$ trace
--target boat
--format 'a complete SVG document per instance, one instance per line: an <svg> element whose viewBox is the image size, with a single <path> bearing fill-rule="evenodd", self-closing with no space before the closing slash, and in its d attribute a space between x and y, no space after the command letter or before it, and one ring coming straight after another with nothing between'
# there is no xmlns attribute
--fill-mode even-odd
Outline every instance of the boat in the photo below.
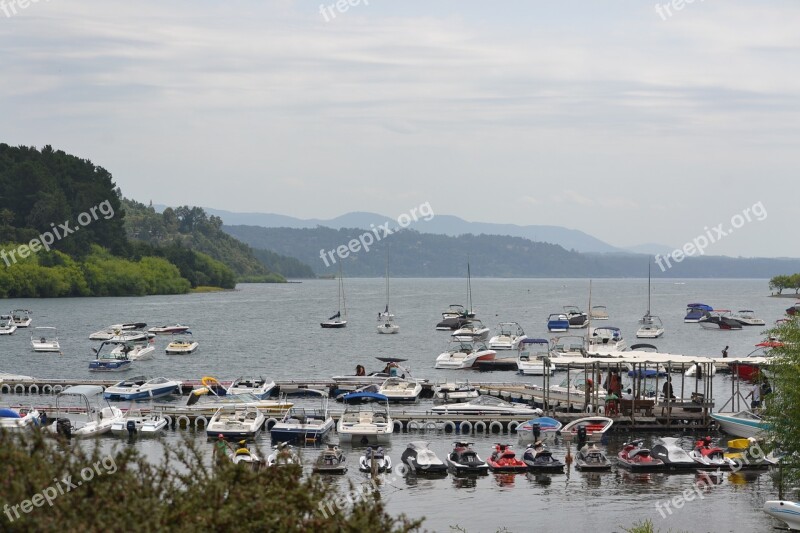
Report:
<svg viewBox="0 0 800 533"><path fill-rule="evenodd" d="M11 314L13 323L19 328L25 328L29 327L32 322L31 314L33 313L29 310L23 309L14 309Z"/></svg>
<svg viewBox="0 0 800 533"><path fill-rule="evenodd" d="M516 322L500 322L496 328L497 334L492 337L489 341L489 348L497 350L515 350L523 340L527 338L521 326Z"/></svg>
<svg viewBox="0 0 800 533"><path fill-rule="evenodd" d="M611 463L603 452L594 444L586 444L577 453L575 461L575 470L588 472L607 471L611 470Z"/></svg>
<svg viewBox="0 0 800 533"><path fill-rule="evenodd" d="M340 448L335 444L329 443L317 458L312 468L312 472L320 474L344 474L347 472L346 457Z"/></svg>
<svg viewBox="0 0 800 533"><path fill-rule="evenodd" d="M540 439L533 444L529 444L523 454L523 461L527 466L529 471L537 473L559 473L564 471L565 464L552 456L552 453Z"/></svg>
<svg viewBox="0 0 800 533"><path fill-rule="evenodd" d="M554 358L565 357L587 357L586 344L586 340L584 336L570 335L554 337L551 342L551 353Z"/></svg>
<svg viewBox="0 0 800 533"><path fill-rule="evenodd" d="M576 409L583 411L586 407L586 384L587 378L591 379L591 370L588 375L585 370L579 370L575 369L570 371L559 384L550 385L548 389L549 399L553 406ZM592 392L589 399L594 402L595 396L602 400L608 393L600 384L594 383Z"/></svg>
<svg viewBox="0 0 800 533"><path fill-rule="evenodd" d="M317 391L309 388L307 392L319 394L321 401L319 408L301 407L294 406L285 414L283 418L274 424L270 430L270 434L273 441L288 442L312 443L322 441L335 425L334 421L328 410L328 395L326 391Z"/></svg>
<svg viewBox="0 0 800 533"><path fill-rule="evenodd" d="M590 441L599 441L611 427L614 421L610 418L601 416L589 416L572 421L567 424L560 430L559 434L567 440L574 438L585 432L586 438Z"/></svg>
<svg viewBox="0 0 800 533"><path fill-rule="evenodd" d="M744 326L765 326L765 320L756 317L754 310L740 310L731 316L731 318L737 321Z"/></svg>
<svg viewBox="0 0 800 533"><path fill-rule="evenodd" d="M736 320L730 317L730 311L726 310L714 310L699 320L698 322L703 329L718 330L723 331L742 330L742 324Z"/></svg>
<svg viewBox="0 0 800 533"><path fill-rule="evenodd" d="M95 359L89 363L89 370L97 372L113 372L124 371L130 369L132 365L132 361L124 354L103 353L103 348L107 345L111 345L111 341L105 341L97 348L91 348L95 355Z"/></svg>
<svg viewBox="0 0 800 533"><path fill-rule="evenodd" d="M730 435L747 438L760 436L765 432L769 430L770 425L759 415L749 410L744 410L736 413L711 413L710 415L719 425L721 429Z"/></svg>
<svg viewBox="0 0 800 533"><path fill-rule="evenodd" d="M268 380L263 376L255 377L238 377L233 381L226 391L227 394L235 394L250 393L261 399L265 399L269 397L276 386L274 381Z"/></svg>
<svg viewBox="0 0 800 533"><path fill-rule="evenodd" d="M458 475L469 474L483 474L488 473L488 464L480 458L476 451L472 447L473 442L468 442L456 441L451 452L445 457L446 466Z"/></svg>
<svg viewBox="0 0 800 533"><path fill-rule="evenodd" d="M200 381L204 381L204 386L191 391L186 401L180 408L198 416L212 416L222 406L226 406L231 409L253 407L266 414L274 416L283 416L294 405L283 397L275 400L271 399L262 399L250 393L230 394L220 394L215 391L225 391L215 378L205 377ZM175 403L170 404L155 404L155 408L175 408Z"/></svg>
<svg viewBox="0 0 800 533"><path fill-rule="evenodd" d="M416 380L397 377L390 377L379 387L378 394L385 396L389 402L398 403L413 403L417 402L422 391L422 385Z"/></svg>
<svg viewBox="0 0 800 533"><path fill-rule="evenodd" d="M589 322L587 314L579 309L579 307L573 305L563 306L564 313L567 317L570 329L579 329L587 327Z"/></svg>
<svg viewBox="0 0 800 533"><path fill-rule="evenodd" d="M517 364L518 373L525 375L552 375L554 367L549 364L550 348L549 342L545 339L534 339L525 337L518 345Z"/></svg>
<svg viewBox="0 0 800 533"><path fill-rule="evenodd" d="M440 354L437 358L435 364L435 369L461 369L472 368L477 361L483 361L494 360L496 357L496 352L488 348L484 342L476 340L462 340L452 339L449 344L447 351Z"/></svg>
<svg viewBox="0 0 800 533"><path fill-rule="evenodd" d="M389 288L389 269L388 254L387 252L386 273L386 303L384 311L378 314L377 332L381 334L395 334L399 332L400 326L395 321L395 316L389 310L389 297L390 293Z"/></svg>
<svg viewBox="0 0 800 533"><path fill-rule="evenodd" d="M766 469L777 464L781 456L771 453L765 456L763 450L759 447L757 438L753 437L748 438L742 438L732 439L728 441L728 449L724 454L725 458L734 462L734 466L732 468L738 471L739 469L758 470Z"/></svg>
<svg viewBox="0 0 800 533"><path fill-rule="evenodd" d="M694 470L701 466L695 458L694 458L682 448L678 444L679 439L671 437L661 437L651 449L651 455L663 462L665 470L677 471Z"/></svg>
<svg viewBox="0 0 800 533"><path fill-rule="evenodd" d="M451 336L455 339L461 341L484 341L487 339L490 329L484 325L479 319L470 319L463 326L452 333Z"/></svg>
<svg viewBox="0 0 800 533"><path fill-rule="evenodd" d="M103 387L96 385L77 385L65 389L56 396L56 416L54 421L46 428L51 434L79 438L99 436L110 431L112 425L122 419L124 415L121 410L106 403L106 407L100 407L95 399L102 397ZM62 416L63 402L69 399L76 399L83 411L83 414L71 415L79 420L74 420L66 416Z"/></svg>
<svg viewBox="0 0 800 533"><path fill-rule="evenodd" d="M430 443L422 441L411 441L407 446L401 456L401 460L409 469L409 474L420 475L446 475L448 466L430 449Z"/></svg>
<svg viewBox="0 0 800 533"><path fill-rule="evenodd" d="M554 333L559 332L564 332L568 331L569 327L569 320L566 314L560 313L554 313L549 315L547 323L548 332L549 331Z"/></svg>
<svg viewBox="0 0 800 533"><path fill-rule="evenodd" d="M720 469L727 470L734 469L738 470L738 466L735 461L725 456L725 452L722 448L712 445L712 438L709 436L705 436L696 441L693 450L688 454L694 462L696 467L715 470Z"/></svg>
<svg viewBox="0 0 800 533"><path fill-rule="evenodd" d="M755 344L755 349L738 361L729 363L728 365L732 373L736 375L739 379L754 382L759 376L763 365L764 358L769 358L773 356L772 348L780 348L785 345L781 342L773 340L769 340ZM752 358L753 363L741 362Z"/></svg>
<svg viewBox="0 0 800 533"><path fill-rule="evenodd" d="M617 460L618 466L634 472L649 472L661 470L665 469L665 464L661 459L654 457L649 449L643 447L643 440L636 440L624 444L622 450L618 453Z"/></svg>
<svg viewBox="0 0 800 533"><path fill-rule="evenodd" d="M769 500L764 503L763 510L765 513L785 523L788 527L790 531L800 531L800 502L795 502L783 500Z"/></svg>
<svg viewBox="0 0 800 533"><path fill-rule="evenodd" d="M450 403L467 401L479 397L479 391L477 387L472 385L468 382L464 383L450 382L437 383L432 386L434 402Z"/></svg>
<svg viewBox="0 0 800 533"><path fill-rule="evenodd" d="M360 457L359 464L359 470L363 472L372 472L373 470L377 473L391 472L392 468L392 463L390 457L386 455L384 449L380 446L376 447L368 446L364 454Z"/></svg>
<svg viewBox="0 0 800 533"><path fill-rule="evenodd" d="M164 397L177 392L181 392L182 382L161 377L151 378L144 376L136 376L136 377L125 379L105 389L103 396L106 400L115 401L127 401L146 400Z"/></svg>
<svg viewBox="0 0 800 533"><path fill-rule="evenodd" d="M234 449L229 449L227 455L233 464L239 465L247 467L256 472L260 471L267 466L267 465L257 453L247 447L247 440L243 440L239 442L239 447Z"/></svg>
<svg viewBox="0 0 800 533"><path fill-rule="evenodd" d="M486 395L482 395L467 402L440 405L432 407L430 411L434 413L447 414L503 414L528 416L532 418L542 414L542 410L537 408L532 408L524 404L506 402L496 397Z"/></svg>
<svg viewBox="0 0 800 533"><path fill-rule="evenodd" d="M164 431L168 424L167 419L157 412L146 413L138 409L129 409L122 418L116 421L112 424L110 429L111 433L120 436L140 436L145 437L156 436Z"/></svg>
<svg viewBox="0 0 800 533"><path fill-rule="evenodd" d="M394 424L390 416L388 400L385 396L375 393L364 392L350 394L346 407L338 421L337 426L340 442L345 443L378 444L387 444L394 430ZM368 404L359 403L363 400L372 400Z"/></svg>
<svg viewBox="0 0 800 533"><path fill-rule="evenodd" d="M691 303L687 305L686 314L684 318L684 323L696 323L709 314L713 309L712 307L705 304L699 303Z"/></svg>
<svg viewBox="0 0 800 533"><path fill-rule="evenodd" d="M11 315L0 315L0 335L12 335L18 328L14 322Z"/></svg>
<svg viewBox="0 0 800 533"><path fill-rule="evenodd" d="M28 408L20 408L17 410L10 408L0 408L0 430L5 431L20 431L33 428L38 427L42 421L43 415L35 408L31 406Z"/></svg>
<svg viewBox="0 0 800 533"><path fill-rule="evenodd" d="M53 327L35 327L31 336L31 344L34 352L61 352L60 345L57 333L57 328Z"/></svg>
<svg viewBox="0 0 800 533"><path fill-rule="evenodd" d="M111 350L111 354L116 355L124 355L132 361L140 361L153 359L155 352L155 347L150 341L137 343L129 342L122 344L118 344L115 348Z"/></svg>
<svg viewBox="0 0 800 533"><path fill-rule="evenodd" d="M493 472L504 473L502 472L513 473L526 472L529 466L523 461L517 458L515 453L512 449L512 445L498 443L490 457L488 457L486 461L490 470Z"/></svg>
<svg viewBox="0 0 800 533"><path fill-rule="evenodd" d="M130 330L108 329L108 328L94 333L89 336L90 340L107 341L118 344L121 344L147 341L155 338L156 334L148 332L135 330Z"/></svg>
<svg viewBox="0 0 800 533"><path fill-rule="evenodd" d="M269 467L293 465L301 465L301 460L294 447L287 443L277 443L273 448L273 453L267 457L267 464Z"/></svg>
<svg viewBox="0 0 800 533"><path fill-rule="evenodd" d="M627 349L627 343L623 337L621 331L618 327L608 326L593 328L588 339L587 355L592 356L602 356L621 352Z"/></svg>
<svg viewBox="0 0 800 533"><path fill-rule="evenodd" d="M180 324L176 324L172 325L165 325L152 327L147 330L149 333L153 333L158 335L165 334L173 334L188 333L190 328L189 326L185 326Z"/></svg>
<svg viewBox="0 0 800 533"><path fill-rule="evenodd" d="M659 338L664 334L665 330L663 323L658 316L647 314L640 321L640 326L636 333L636 338Z"/></svg>
<svg viewBox="0 0 800 533"><path fill-rule="evenodd" d="M320 326L325 329L338 329L346 327L347 323L347 312L343 281L343 272L340 264L338 279L338 311L327 320L320 323ZM341 314L344 309L344 315Z"/></svg>
<svg viewBox="0 0 800 533"><path fill-rule="evenodd" d="M520 440L534 440L532 441L552 439L559 433L563 425L558 420L548 417L537 417L524 422L517 427L516 431Z"/></svg>
<svg viewBox="0 0 800 533"><path fill-rule="evenodd" d="M458 330L472 318L474 318L474 312L471 317L470 314L463 305L457 304L451 304L446 311L442 313L442 320L436 324L436 329L442 331L451 330Z"/></svg>
<svg viewBox="0 0 800 533"><path fill-rule="evenodd" d="M788 316L792 317L797 315L800 314L800 301L799 301L795 303L795 304L788 308L785 311Z"/></svg>
<svg viewBox="0 0 800 533"><path fill-rule="evenodd" d="M89 335L89 340L99 340L97 341L109 340L113 337L127 331L137 330L141 330L147 326L147 324L142 322L131 323L115 324ZM132 339L135 340L142 340L146 338L154 336L156 335L153 333L138 332L144 336L143 339Z"/></svg>
<svg viewBox="0 0 800 533"><path fill-rule="evenodd" d="M164 352L169 355L186 355L194 353L199 346L198 342L186 336L186 334L181 334L168 344Z"/></svg>
<svg viewBox="0 0 800 533"><path fill-rule="evenodd" d="M590 311L590 315L592 320L608 320L609 318L607 307L602 305L597 305L592 307Z"/></svg>
<svg viewBox="0 0 800 533"><path fill-rule="evenodd" d="M245 439L252 440L256 438L260 432L266 420L265 416L260 410L255 407L235 406L224 406L219 407L207 424L206 429L206 434L208 438L214 438L221 434L227 440L236 440Z"/></svg>
<svg viewBox="0 0 800 533"><path fill-rule="evenodd" d="M702 363L696 363L691 365L684 373L685 376L690 377L696 377L699 371L700 376L702 376L704 364ZM712 376L716 374L717 371L716 364L710 365L710 371Z"/></svg>

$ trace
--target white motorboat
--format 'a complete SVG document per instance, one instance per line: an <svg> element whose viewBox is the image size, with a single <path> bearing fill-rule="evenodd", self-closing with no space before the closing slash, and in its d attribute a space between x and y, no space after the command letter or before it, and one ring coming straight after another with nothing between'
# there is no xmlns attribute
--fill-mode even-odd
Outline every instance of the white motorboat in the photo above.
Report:
<svg viewBox="0 0 800 533"><path fill-rule="evenodd" d="M113 355L123 355L132 361L140 361L153 359L155 352L155 346L149 342L138 343L128 342L129 343L119 344L109 352Z"/></svg>
<svg viewBox="0 0 800 533"><path fill-rule="evenodd" d="M165 352L169 355L185 355L194 353L199 346L199 343L184 335L181 335L167 345Z"/></svg>
<svg viewBox="0 0 800 533"><path fill-rule="evenodd" d="M646 314L640 321L640 326L636 333L636 338L659 338L664 334L665 330L661 319L657 316Z"/></svg>
<svg viewBox="0 0 800 533"><path fill-rule="evenodd" d="M730 316L730 310L718 310L716 309L706 314L703 318L701 318L698 322L702 329L721 331L731 331L742 330L742 324Z"/></svg>
<svg viewBox="0 0 800 533"><path fill-rule="evenodd" d="M453 332L451 335L454 339L461 341L484 341L487 339L490 329L484 325L479 319L471 319L460 328Z"/></svg>
<svg viewBox="0 0 800 533"><path fill-rule="evenodd" d="M551 385L549 388L549 400L553 406L569 407L573 409L583 410L586 396L586 389L587 379L591 379L591 373L587 374L586 370L570 370L565 378L557 385ZM599 384L593 383L591 398L593 402L596 395L602 402L608 392Z"/></svg>
<svg viewBox="0 0 800 533"><path fill-rule="evenodd" d="M585 430L587 439L591 441L597 441L601 440L604 434L610 429L614 422L611 418L600 416L590 416L575 420L565 425L560 431L561 436L567 440L576 437L582 427Z"/></svg>
<svg viewBox="0 0 800 533"><path fill-rule="evenodd" d="M467 402L439 405L431 408L431 412L442 414L505 414L526 416L530 418L541 415L543 410L536 408L532 408L524 404L510 403L493 396L484 395Z"/></svg>
<svg viewBox="0 0 800 533"><path fill-rule="evenodd" d="M453 339L450 343L447 351L440 354L436 359L435 368L440 369L462 369L471 368L478 361L494 360L496 356L496 352L488 348L485 343L478 341L461 341Z"/></svg>
<svg viewBox="0 0 800 533"><path fill-rule="evenodd" d="M108 341L116 343L136 342L148 340L154 338L156 334L155 333L126 329L121 329L120 325L114 325L89 335L89 340L104 341Z"/></svg>
<svg viewBox="0 0 800 533"><path fill-rule="evenodd" d="M227 440L255 439L260 432L266 420L265 416L260 410L255 407L233 406L220 406L208 422L206 429L206 433L209 438L215 438L221 435Z"/></svg>
<svg viewBox="0 0 800 533"><path fill-rule="evenodd" d="M422 385L416 380L398 377L389 377L379 388L377 393L386 397L389 402L400 403L413 403L417 401L422 390Z"/></svg>
<svg viewBox="0 0 800 533"><path fill-rule="evenodd" d="M737 321L744 326L765 326L765 320L756 317L754 310L740 310L731 316L731 318Z"/></svg>
<svg viewBox="0 0 800 533"><path fill-rule="evenodd" d="M602 305L596 305L591 308L590 315L592 320L608 320L609 318L607 307Z"/></svg>
<svg viewBox="0 0 800 533"><path fill-rule="evenodd" d="M168 424L166 419L160 413L146 413L139 409L129 409L122 418L111 425L110 433L120 436L140 436L144 437L155 436L164 431Z"/></svg>
<svg viewBox="0 0 800 533"><path fill-rule="evenodd" d="M516 322L500 322L496 328L497 334L489 340L489 348L503 350L516 350L522 340L527 338L521 326Z"/></svg>
<svg viewBox="0 0 800 533"><path fill-rule="evenodd" d="M800 531L800 502L796 502L781 500L769 500L764 503L763 511L767 514L785 523L788 527L790 531Z"/></svg>
<svg viewBox="0 0 800 533"><path fill-rule="evenodd" d="M91 348L96 358L89 363L89 370L97 372L115 372L129 370L132 366L132 360L127 357L124 353L118 353L104 352L103 349L105 346L113 344L109 341L103 341L98 348Z"/></svg>
<svg viewBox="0 0 800 533"><path fill-rule="evenodd" d="M448 382L435 384L432 388L434 395L433 397L435 402L441 402L448 403L468 401L479 396L479 389L468 382L464 383Z"/></svg>
<svg viewBox="0 0 800 533"><path fill-rule="evenodd" d="M13 323L19 328L25 328L29 327L32 322L31 314L33 313L29 310L21 309L14 309L11 314Z"/></svg>
<svg viewBox="0 0 800 533"><path fill-rule="evenodd" d="M400 327L395 321L395 316L389 310L389 280L388 257L387 253L386 276L386 303L384 311L378 314L377 332L381 334L394 334L399 332Z"/></svg>
<svg viewBox="0 0 800 533"><path fill-rule="evenodd" d="M624 351L628 348L627 343L623 337L620 329L616 327L608 326L593 328L588 339L587 356L602 356Z"/></svg>
<svg viewBox="0 0 800 533"><path fill-rule="evenodd" d="M563 306L564 313L567 317L570 329L579 329L587 327L589 322L587 313L581 311L579 307L573 305Z"/></svg>
<svg viewBox="0 0 800 533"><path fill-rule="evenodd" d="M519 374L528 375L552 375L554 367L549 364L550 348L549 342L545 339L537 339L525 338L519 343L517 359L517 366Z"/></svg>
<svg viewBox="0 0 800 533"><path fill-rule="evenodd" d="M132 401L147 400L159 398L181 391L182 383L181 381L167 379L163 377L151 378L144 376L139 376L123 380L105 389L103 395L105 399L113 401Z"/></svg>
<svg viewBox="0 0 800 533"><path fill-rule="evenodd" d="M351 394L351 399L337 423L337 431L341 443L382 444L387 444L394 430L394 424L391 418L388 405L388 398L380 394L363 392ZM351 403L370 399L379 402L365 404Z"/></svg>
<svg viewBox="0 0 800 533"><path fill-rule="evenodd" d="M188 333L190 328L189 326L185 326L180 324L175 324L173 325L169 325L155 326L148 329L147 331L158 335L163 334L175 334Z"/></svg>
<svg viewBox="0 0 800 533"><path fill-rule="evenodd" d="M338 329L346 327L347 323L347 312L343 280L343 272L340 264L338 279L338 311L327 320L320 323L320 326L325 329ZM343 310L345 314L341 314Z"/></svg>
<svg viewBox="0 0 800 533"><path fill-rule="evenodd" d="M35 352L60 352L61 350L56 327L35 327L31 336L31 343L32 347Z"/></svg>
<svg viewBox="0 0 800 533"><path fill-rule="evenodd" d="M736 413L711 413L710 417L717 422L722 430L731 435L746 438L763 436L761 435L769 430L769 424L759 415L749 410L744 410Z"/></svg>
<svg viewBox="0 0 800 533"><path fill-rule="evenodd" d="M95 385L79 385L66 388L56 396L56 418L47 428L50 433L62 435L68 438L73 437L79 438L99 436L110 431L112 425L122 419L124 415L122 411L106 402L104 407L100 407L99 400L103 393L103 387ZM61 416L65 401L75 400L84 411L84 414L65 416Z"/></svg>
<svg viewBox="0 0 800 533"><path fill-rule="evenodd" d="M551 342L551 352L554 358L563 357L587 357L586 346L586 340L584 336L570 335L555 337Z"/></svg>
<svg viewBox="0 0 800 533"><path fill-rule="evenodd" d="M240 377L234 380L228 388L227 391L228 394L235 394L250 393L261 399L265 399L269 397L276 386L274 381L266 379L263 375L256 377Z"/></svg>
<svg viewBox="0 0 800 533"><path fill-rule="evenodd" d="M270 431L272 442L296 442L305 443L322 441L335 425L334 421L328 410L328 396L327 392L308 389L308 392L320 394L321 402L320 408L292 407L281 420L274 424Z"/></svg>
<svg viewBox="0 0 800 533"><path fill-rule="evenodd" d="M282 416L294 405L283 397L275 400L267 399L261 399L249 393L216 395L215 388L219 390L221 386L211 387L207 385L191 391L183 408L197 415L212 416L222 405L231 408L240 408L253 407L266 414L273 416ZM175 408L175 403L157 405L158 408ZM218 383L214 378L204 377L202 381L208 384L211 380Z"/></svg>
<svg viewBox="0 0 800 533"><path fill-rule="evenodd" d="M17 326L14 322L11 315L0 315L0 335L11 335L17 330Z"/></svg>
<svg viewBox="0 0 800 533"><path fill-rule="evenodd" d="M42 415L35 407L31 406L28 408L21 408L17 410L10 408L0 408L0 430L9 431L20 431L33 428L38 427L42 420Z"/></svg>

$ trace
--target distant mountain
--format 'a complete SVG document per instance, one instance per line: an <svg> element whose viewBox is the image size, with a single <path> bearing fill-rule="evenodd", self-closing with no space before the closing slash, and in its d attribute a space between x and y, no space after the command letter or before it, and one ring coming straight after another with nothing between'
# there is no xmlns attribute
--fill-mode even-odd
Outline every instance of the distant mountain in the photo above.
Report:
<svg viewBox="0 0 800 533"><path fill-rule="evenodd" d="M625 250L631 253L651 255L660 255L664 256L671 253L674 249L664 245L653 243L645 243L637 245L625 247Z"/></svg>

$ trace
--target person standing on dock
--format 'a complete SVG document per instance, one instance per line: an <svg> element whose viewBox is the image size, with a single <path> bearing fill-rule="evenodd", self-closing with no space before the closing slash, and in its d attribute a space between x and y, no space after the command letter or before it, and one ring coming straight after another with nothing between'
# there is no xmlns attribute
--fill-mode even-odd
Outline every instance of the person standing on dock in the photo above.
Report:
<svg viewBox="0 0 800 533"><path fill-rule="evenodd" d="M665 400L670 400L675 399L672 383L671 385L671 376L667 376L667 377L662 389L663 395Z"/></svg>
<svg viewBox="0 0 800 533"><path fill-rule="evenodd" d="M587 412L589 406L591 402L591 396L593 392L594 384L591 378L587 376L585 383L585 395L584 412Z"/></svg>
<svg viewBox="0 0 800 533"><path fill-rule="evenodd" d="M728 356L728 350L729 346L726 346L722 351L722 356L723 358L727 358Z"/></svg>
<svg viewBox="0 0 800 533"><path fill-rule="evenodd" d="M751 409L757 409L761 407L761 384L757 382L752 385L751 392L745 398L752 398L751 403Z"/></svg>

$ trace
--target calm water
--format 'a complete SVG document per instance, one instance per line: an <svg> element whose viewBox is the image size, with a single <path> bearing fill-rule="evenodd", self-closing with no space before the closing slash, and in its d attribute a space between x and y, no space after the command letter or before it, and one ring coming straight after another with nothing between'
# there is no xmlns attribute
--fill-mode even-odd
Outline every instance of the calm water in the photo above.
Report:
<svg viewBox="0 0 800 533"><path fill-rule="evenodd" d="M415 377L434 379L454 376L486 381L534 381L506 372L438 371L432 368L436 356L446 347L448 334L433 330L441 312L451 303L466 304L466 282L462 279L393 279L391 307L401 327L400 335L377 335L374 318L384 305L383 279L347 279L346 286L349 325L344 330L322 330L318 324L336 311L337 283L322 280L282 285L242 285L238 291L169 297L26 300L3 300L8 310L21 306L34 311L34 325L59 327L63 355L34 354L30 349L29 334L23 329L11 337L0 338L0 371L55 378L95 378L87 369L92 345L87 335L112 323L143 320L151 325L179 322L190 326L201 348L191 356L164 356L166 338L158 338L156 360L141 362L126 375L143 374L192 379L211 374L223 380L257 372L278 379L322 378L353 372L356 364L363 364L370 370L382 367L375 356L405 357ZM382 490L391 512L426 517L426 528L444 532L457 523L469 531L492 531L505 527L512 531L583 531L600 526L603 530L618 531L641 518L651 518L662 531L766 531L776 524L759 510L765 500L777 496L768 475L725 476L705 496L662 520L654 505L694 486L696 475L633 475L618 471L592 476L573 471L568 475L540 476L487 476L476 480L388 478ZM780 318L791 300L769 298L766 280L674 280L652 283L652 311L665 323L666 335L654 342L662 352L717 356L726 344L731 356L746 355L762 337L759 327L732 332L709 331L682 322L686 303L697 301L734 310L750 307L769 324ZM474 309L488 327L503 321L518 321L529 336L551 337L546 330L546 315L572 303L588 310L588 280L545 280L473 279ZM647 280L601 280L593 282L592 305L607 305L611 319L604 324L620 327L630 343L647 304ZM388 450L396 464L407 442L421 438L421 434L395 435ZM361 450L348 450L351 472L331 481L346 488L346 480L364 481L355 468ZM423 436L442 457L450 447L451 437L435 432ZM730 386L729 376L715 377L717 405L723 404ZM474 436L477 451L485 457L498 437ZM615 455L625 435L608 442L608 452ZM155 452L156 443L139 443L144 450ZM2 404L18 403L19 398L7 395ZM554 454L564 457L563 445L554 445ZM178 440L182 432L169 432L168 440ZM118 444L113 438L103 438L104 446ZM317 452L310 449L305 458L312 461Z"/></svg>

